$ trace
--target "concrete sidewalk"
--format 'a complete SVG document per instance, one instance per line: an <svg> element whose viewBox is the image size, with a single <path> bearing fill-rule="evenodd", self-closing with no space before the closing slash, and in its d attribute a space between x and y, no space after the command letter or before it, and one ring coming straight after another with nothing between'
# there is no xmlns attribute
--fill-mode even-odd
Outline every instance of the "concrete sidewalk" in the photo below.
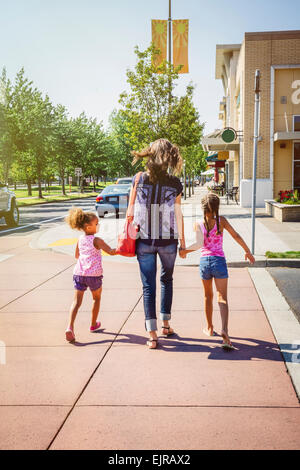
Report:
<svg viewBox="0 0 300 470"><path fill-rule="evenodd" d="M89 333L91 297L87 292L76 323L76 344L65 343L64 331L73 294L72 281L73 258L65 254L29 249L27 239L12 236L0 239L0 253L11 255L0 263L0 338L5 346L6 364L0 364L0 449L285 449L298 449L300 440L300 410L298 400L281 354L247 269L231 269L229 287L230 335L237 350L227 353L221 349L221 337L208 338L201 332L204 325L203 296L197 267L176 266L172 325L177 333L173 338L161 338L158 350L147 350L140 280L137 263L111 263L104 257L105 277L100 317L103 329L97 333ZM215 301L215 330L220 331L220 320Z"/></svg>

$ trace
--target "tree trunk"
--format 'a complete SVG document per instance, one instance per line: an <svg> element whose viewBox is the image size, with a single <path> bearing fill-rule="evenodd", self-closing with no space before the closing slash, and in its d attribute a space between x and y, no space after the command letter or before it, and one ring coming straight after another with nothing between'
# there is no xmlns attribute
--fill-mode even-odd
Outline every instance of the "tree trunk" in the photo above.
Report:
<svg viewBox="0 0 300 470"><path fill-rule="evenodd" d="M26 185L27 183L28 192L28 196L32 196L32 185L31 180L27 180Z"/></svg>
<svg viewBox="0 0 300 470"><path fill-rule="evenodd" d="M43 198L42 191L42 183L41 178L42 177L38 176L38 198L41 199Z"/></svg>
<svg viewBox="0 0 300 470"><path fill-rule="evenodd" d="M188 177L188 185L189 197L191 197L191 185L190 174Z"/></svg>
<svg viewBox="0 0 300 470"><path fill-rule="evenodd" d="M62 186L62 195L66 196L65 181L65 176L64 172L61 172L60 175Z"/></svg>

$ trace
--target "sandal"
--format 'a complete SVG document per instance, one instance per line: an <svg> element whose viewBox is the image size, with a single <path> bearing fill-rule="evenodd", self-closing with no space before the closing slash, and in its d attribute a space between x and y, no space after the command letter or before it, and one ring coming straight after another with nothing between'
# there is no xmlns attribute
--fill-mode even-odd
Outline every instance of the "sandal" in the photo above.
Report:
<svg viewBox="0 0 300 470"><path fill-rule="evenodd" d="M98 330L101 326L101 322L96 322L96 325L95 326L91 326L90 328L90 332L94 332Z"/></svg>
<svg viewBox="0 0 300 470"><path fill-rule="evenodd" d="M170 336L176 333L174 331L170 326L167 327L163 326L162 329L162 335L169 336ZM164 333L164 330L167 330L167 333ZM169 331L170 330L172 331Z"/></svg>
<svg viewBox="0 0 300 470"><path fill-rule="evenodd" d="M69 327L66 331L65 333L66 339L68 342L72 342L75 341L75 336L73 330Z"/></svg>
<svg viewBox="0 0 300 470"><path fill-rule="evenodd" d="M210 334L208 329L206 327L205 329L204 327L203 332L205 335L210 337L217 336L217 334L213 329L213 333L212 335Z"/></svg>
<svg viewBox="0 0 300 470"><path fill-rule="evenodd" d="M147 340L147 345L149 349L156 349L158 344L158 339L155 339L149 338L148 342ZM155 343L154 347L153 345L152 342L153 343Z"/></svg>

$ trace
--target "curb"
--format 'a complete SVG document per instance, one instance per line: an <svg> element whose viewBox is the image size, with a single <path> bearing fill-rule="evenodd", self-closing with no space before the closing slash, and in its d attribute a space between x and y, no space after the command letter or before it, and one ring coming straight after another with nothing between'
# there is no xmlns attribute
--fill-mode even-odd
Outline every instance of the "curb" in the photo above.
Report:
<svg viewBox="0 0 300 470"><path fill-rule="evenodd" d="M280 291L270 273L264 269L258 270L250 268L248 271L267 318L284 360L286 368L289 374L297 396L300 402L300 325L289 305Z"/></svg>

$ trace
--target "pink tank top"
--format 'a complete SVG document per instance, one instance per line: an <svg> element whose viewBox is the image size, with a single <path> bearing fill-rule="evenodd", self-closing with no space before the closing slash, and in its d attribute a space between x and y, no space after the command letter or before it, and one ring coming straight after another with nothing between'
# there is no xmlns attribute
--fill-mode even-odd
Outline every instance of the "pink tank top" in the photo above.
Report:
<svg viewBox="0 0 300 470"><path fill-rule="evenodd" d="M223 244L223 233L217 234L217 226L216 222L214 226L209 232L209 236L207 236L207 231L203 222L201 221L200 226L204 236L204 243L200 250L201 257L212 256L217 256L226 258L222 246Z"/></svg>
<svg viewBox="0 0 300 470"><path fill-rule="evenodd" d="M79 253L79 257L75 266L73 273L74 275L85 276L99 276L103 275L101 250L96 249L94 246L94 235L82 235L79 239L78 243Z"/></svg>

